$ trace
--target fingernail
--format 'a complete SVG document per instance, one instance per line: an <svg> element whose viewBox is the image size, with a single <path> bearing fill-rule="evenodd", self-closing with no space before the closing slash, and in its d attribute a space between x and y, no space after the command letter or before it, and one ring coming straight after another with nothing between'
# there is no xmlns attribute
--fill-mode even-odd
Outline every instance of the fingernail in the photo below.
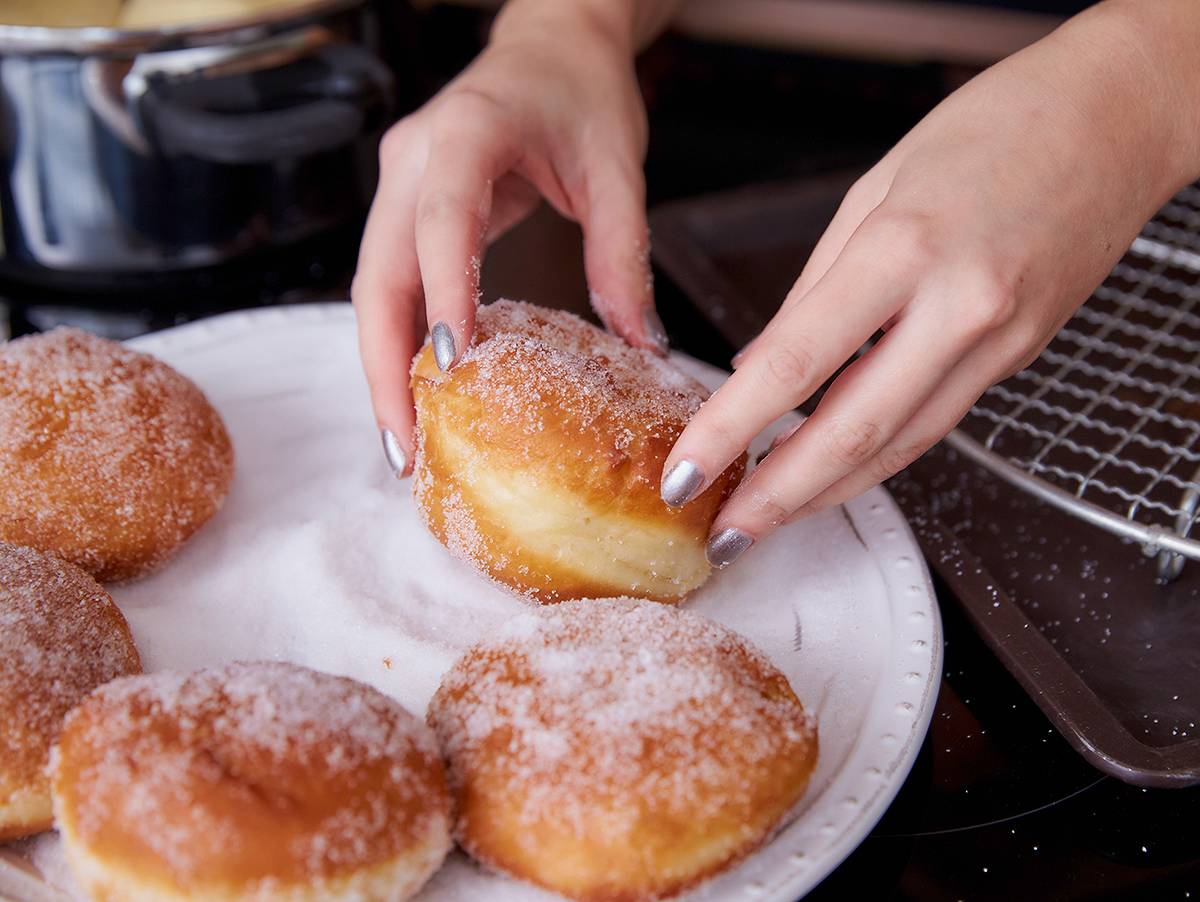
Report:
<svg viewBox="0 0 1200 902"><path fill-rule="evenodd" d="M712 536L709 540L706 547L706 557L711 565L718 568L723 568L734 562L754 543L754 538L737 528L727 528Z"/></svg>
<svg viewBox="0 0 1200 902"><path fill-rule="evenodd" d="M669 340L661 319L653 307L646 307L643 314L644 335L655 347L660 354L666 355L669 349Z"/></svg>
<svg viewBox="0 0 1200 902"><path fill-rule="evenodd" d="M432 327L431 334L435 360L440 370L446 372L452 365L457 355L453 333L447 324L443 322L438 322Z"/></svg>
<svg viewBox="0 0 1200 902"><path fill-rule="evenodd" d="M384 428L380 431L386 459L396 478L403 478L407 466L407 455L400 444L396 435L389 429Z"/></svg>
<svg viewBox="0 0 1200 902"><path fill-rule="evenodd" d="M704 474L694 463L688 460L682 460L675 464L662 480L660 495L664 502L673 507L681 507L695 497L704 482Z"/></svg>

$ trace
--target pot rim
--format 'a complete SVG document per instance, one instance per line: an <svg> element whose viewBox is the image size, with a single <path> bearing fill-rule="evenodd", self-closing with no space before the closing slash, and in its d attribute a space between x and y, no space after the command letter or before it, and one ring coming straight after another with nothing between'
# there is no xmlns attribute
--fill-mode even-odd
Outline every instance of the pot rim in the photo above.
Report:
<svg viewBox="0 0 1200 902"><path fill-rule="evenodd" d="M367 0L299 0L262 13L210 21L169 26L157 29L125 29L96 26L68 28L0 24L0 53L38 54L58 52L74 54L107 53L137 53L258 40L279 30L319 16L363 5Z"/></svg>

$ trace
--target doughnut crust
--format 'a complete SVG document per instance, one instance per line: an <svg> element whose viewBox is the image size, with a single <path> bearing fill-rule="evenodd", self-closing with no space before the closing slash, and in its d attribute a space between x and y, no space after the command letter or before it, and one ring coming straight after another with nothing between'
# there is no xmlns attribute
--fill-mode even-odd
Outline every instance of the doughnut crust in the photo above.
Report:
<svg viewBox="0 0 1200 902"><path fill-rule="evenodd" d="M724 869L759 847L778 827L806 789L817 755L817 733L783 675L741 637L699 615L650 602L625 599L566 603L515 617L498 635L473 647L448 671L431 704L428 717L442 743L458 805L456 838L467 852L486 865L574 899L598 902L631 902L669 897Z"/></svg>
<svg viewBox="0 0 1200 902"><path fill-rule="evenodd" d="M428 343L415 360L412 379L417 415L414 498L431 532L454 553L508 588L544 603L577 598L631 596L675 603L707 580L710 570L703 550L713 519L744 473L744 456L730 466L702 495L677 511L664 503L658 494L663 464L678 435L707 395L705 388L653 354L636 348L568 313L503 300L479 309L475 342L448 374L439 371Z"/></svg>
<svg viewBox="0 0 1200 902"><path fill-rule="evenodd" d="M233 473L233 450L223 421L199 389L189 380L155 358L76 329L61 329L0 344L0 486L0 539L48 551L78 565L102 581L120 581L142 576L163 562L218 510L228 493Z"/></svg>
<svg viewBox="0 0 1200 902"><path fill-rule="evenodd" d="M93 901L146 902L150 900L330 900L393 902L414 894L441 862L449 848L450 803L442 764L431 731L392 700L364 684L282 663L257 662L183 674L162 673L115 681L92 695L68 717L51 762L55 815L73 872Z"/></svg>
<svg viewBox="0 0 1200 902"><path fill-rule="evenodd" d="M64 717L91 690L119 676L139 673L142 667L125 617L98 583L80 569L39 551L0 542L0 842L50 829L52 822L50 786L44 771Z"/></svg>

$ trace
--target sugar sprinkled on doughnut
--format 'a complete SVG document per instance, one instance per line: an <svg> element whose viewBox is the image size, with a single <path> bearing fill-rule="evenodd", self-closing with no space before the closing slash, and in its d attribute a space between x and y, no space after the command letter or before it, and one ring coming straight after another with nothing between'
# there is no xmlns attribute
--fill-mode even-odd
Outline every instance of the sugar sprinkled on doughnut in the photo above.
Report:
<svg viewBox="0 0 1200 902"><path fill-rule="evenodd" d="M6 487L0 502L0 537L56 553L104 580L121 580L141 575L161 563L219 509L230 487L233 463L232 448L222 420L195 385L162 362L113 342L76 329L63 328L0 345L0 483Z"/></svg>
<svg viewBox="0 0 1200 902"><path fill-rule="evenodd" d="M432 532L453 552L502 585L542 602L587 597L635 596L676 602L708 578L704 544L718 509L741 477L745 459L736 460L702 495L680 510L670 508L658 497L662 466L676 438L708 394L702 385L649 351L638 349L568 313L504 299L479 309L475 341L448 375L437 370L428 345L414 362L413 385L418 417L413 489L417 505Z"/></svg>
<svg viewBox="0 0 1200 902"><path fill-rule="evenodd" d="M460 843L484 862L572 896L589 885L599 899L628 889L630 898L646 898L687 885L747 854L774 830L805 789L816 758L816 730L780 672L736 634L698 615L629 599L570 603L517 617L465 655L446 676L430 708L430 721L441 738L462 810L458 827ZM644 885L640 889L620 886L623 879ZM691 846L702 846L691 859L686 853Z"/></svg>
<svg viewBox="0 0 1200 902"><path fill-rule="evenodd" d="M240 885L249 899L255 887L314 885L314 898L342 898L358 878L388 869L397 888L422 884L448 850L449 802L436 743L426 726L378 691L359 683L284 663L254 662L182 674L166 673L115 681L92 695L68 720L52 764L56 810L76 870L83 875L138 873L151 885L181 887Z"/></svg>
<svg viewBox="0 0 1200 902"><path fill-rule="evenodd" d="M503 299L480 310L475 341L459 363L472 362L479 368L479 377L471 382L470 392L500 416L501 420L531 432L545 427L541 420L527 416L531 407L544 398L562 398L564 385L570 388L568 403L558 405L561 413L589 426L600 420L635 423L652 434L689 420L709 393L704 386L651 352L630 346L613 334L589 326L571 313ZM504 374L515 362L535 360L537 365L525 367L517 387Z"/></svg>
<svg viewBox="0 0 1200 902"><path fill-rule="evenodd" d="M0 542L0 723L0 839L50 827L50 793L43 771L53 742L57 737L64 717L88 692L117 677L140 672L140 661L127 624L111 598L93 578L76 567L38 551Z"/></svg>

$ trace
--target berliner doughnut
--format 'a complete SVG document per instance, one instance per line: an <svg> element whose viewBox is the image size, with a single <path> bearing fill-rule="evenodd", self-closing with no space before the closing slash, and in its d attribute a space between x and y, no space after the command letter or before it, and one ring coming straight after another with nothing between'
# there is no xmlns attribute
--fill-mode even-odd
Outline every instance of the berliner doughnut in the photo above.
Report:
<svg viewBox="0 0 1200 902"><path fill-rule="evenodd" d="M228 492L233 474L233 449L221 418L194 384L162 362L113 342L75 329L59 329L49 333L21 338L0 347L0 514L0 538L53 553L85 569L101 581L118 581L141 576L165 560L219 509Z"/></svg>
<svg viewBox="0 0 1200 902"><path fill-rule="evenodd" d="M659 487L663 464L679 433L707 395L704 387L650 352L638 349L568 313L505 300L480 308L474 344L448 374L439 371L428 343L414 361L412 384L418 413L413 495L428 527L444 546L505 586L542 602L591 597L635 596L674 603L703 583L711 572L704 548L713 519L744 473L744 456L728 468L706 492L679 510L661 501Z"/></svg>
<svg viewBox="0 0 1200 902"><path fill-rule="evenodd" d="M139 656L124 617L103 588L84 571L42 552L0 542L0 842L51 828L51 793L44 769L65 715L91 690L115 678L141 671Z"/></svg>
<svg viewBox="0 0 1200 902"><path fill-rule="evenodd" d="M649 900L670 896L726 868L758 847L781 823L806 789L817 755L817 732L783 675L738 635L698 615L652 602L622 599L567 603L517 616L492 638L471 648L446 674L430 706L429 721L441 740L458 806L456 837L467 852L486 865L577 900Z"/></svg>
<svg viewBox="0 0 1200 902"><path fill-rule="evenodd" d="M450 799L436 742L428 728L392 700L363 684L284 663L254 662L183 674L162 673L116 681L92 694L67 719L50 764L56 819L72 871L93 900L108 902L275 900L395 902L413 894L440 864L450 847Z"/></svg>

